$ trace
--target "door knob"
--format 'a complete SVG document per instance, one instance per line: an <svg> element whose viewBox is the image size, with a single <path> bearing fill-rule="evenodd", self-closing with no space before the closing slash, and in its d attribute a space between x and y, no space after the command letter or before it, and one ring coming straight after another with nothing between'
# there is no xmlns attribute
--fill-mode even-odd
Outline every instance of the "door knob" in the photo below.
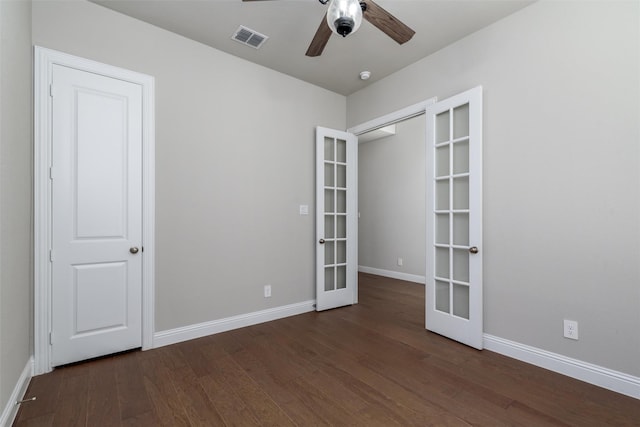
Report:
<svg viewBox="0 0 640 427"><path fill-rule="evenodd" d="M474 246L469 248L469 252L472 254L477 254L479 252L478 247Z"/></svg>
<svg viewBox="0 0 640 427"><path fill-rule="evenodd" d="M131 247L129 251L133 254L137 254L139 252L139 248L137 247Z"/></svg>
<svg viewBox="0 0 640 427"><path fill-rule="evenodd" d="M320 239L319 242L320 244L324 244L325 242L325 240L324 239Z"/></svg>

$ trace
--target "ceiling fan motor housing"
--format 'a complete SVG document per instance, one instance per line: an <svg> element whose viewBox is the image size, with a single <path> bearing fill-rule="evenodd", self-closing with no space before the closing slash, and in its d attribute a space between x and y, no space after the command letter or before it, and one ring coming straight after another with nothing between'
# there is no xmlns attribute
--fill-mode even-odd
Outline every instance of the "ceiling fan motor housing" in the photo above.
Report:
<svg viewBox="0 0 640 427"><path fill-rule="evenodd" d="M355 24L354 20L348 17L339 17L334 23L335 28L337 33L345 37L351 33L353 29Z"/></svg>

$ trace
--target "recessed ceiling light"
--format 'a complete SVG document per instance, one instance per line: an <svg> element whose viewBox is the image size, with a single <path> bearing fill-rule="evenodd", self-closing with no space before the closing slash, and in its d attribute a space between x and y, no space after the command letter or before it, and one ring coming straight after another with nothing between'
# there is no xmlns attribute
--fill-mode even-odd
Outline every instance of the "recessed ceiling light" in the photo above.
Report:
<svg viewBox="0 0 640 427"><path fill-rule="evenodd" d="M370 71L364 71L360 72L360 79L363 80L367 80L369 79L371 75Z"/></svg>

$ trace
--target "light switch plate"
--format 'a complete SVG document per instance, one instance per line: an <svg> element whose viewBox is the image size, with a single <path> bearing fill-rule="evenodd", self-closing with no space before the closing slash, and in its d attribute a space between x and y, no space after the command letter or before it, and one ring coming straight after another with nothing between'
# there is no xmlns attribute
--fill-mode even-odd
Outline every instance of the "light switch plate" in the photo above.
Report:
<svg viewBox="0 0 640 427"><path fill-rule="evenodd" d="M300 205L299 208L299 214L302 215L308 215L309 213L309 206L307 205Z"/></svg>

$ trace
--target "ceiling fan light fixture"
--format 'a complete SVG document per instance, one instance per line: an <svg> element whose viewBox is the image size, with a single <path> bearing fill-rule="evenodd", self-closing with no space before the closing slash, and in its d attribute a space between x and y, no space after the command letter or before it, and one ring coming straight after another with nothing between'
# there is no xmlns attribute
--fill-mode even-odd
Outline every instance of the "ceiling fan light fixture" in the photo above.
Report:
<svg viewBox="0 0 640 427"><path fill-rule="evenodd" d="M327 13L327 22L331 30L335 33L345 37L354 32L359 28L362 21L362 8L358 0L331 0Z"/></svg>

